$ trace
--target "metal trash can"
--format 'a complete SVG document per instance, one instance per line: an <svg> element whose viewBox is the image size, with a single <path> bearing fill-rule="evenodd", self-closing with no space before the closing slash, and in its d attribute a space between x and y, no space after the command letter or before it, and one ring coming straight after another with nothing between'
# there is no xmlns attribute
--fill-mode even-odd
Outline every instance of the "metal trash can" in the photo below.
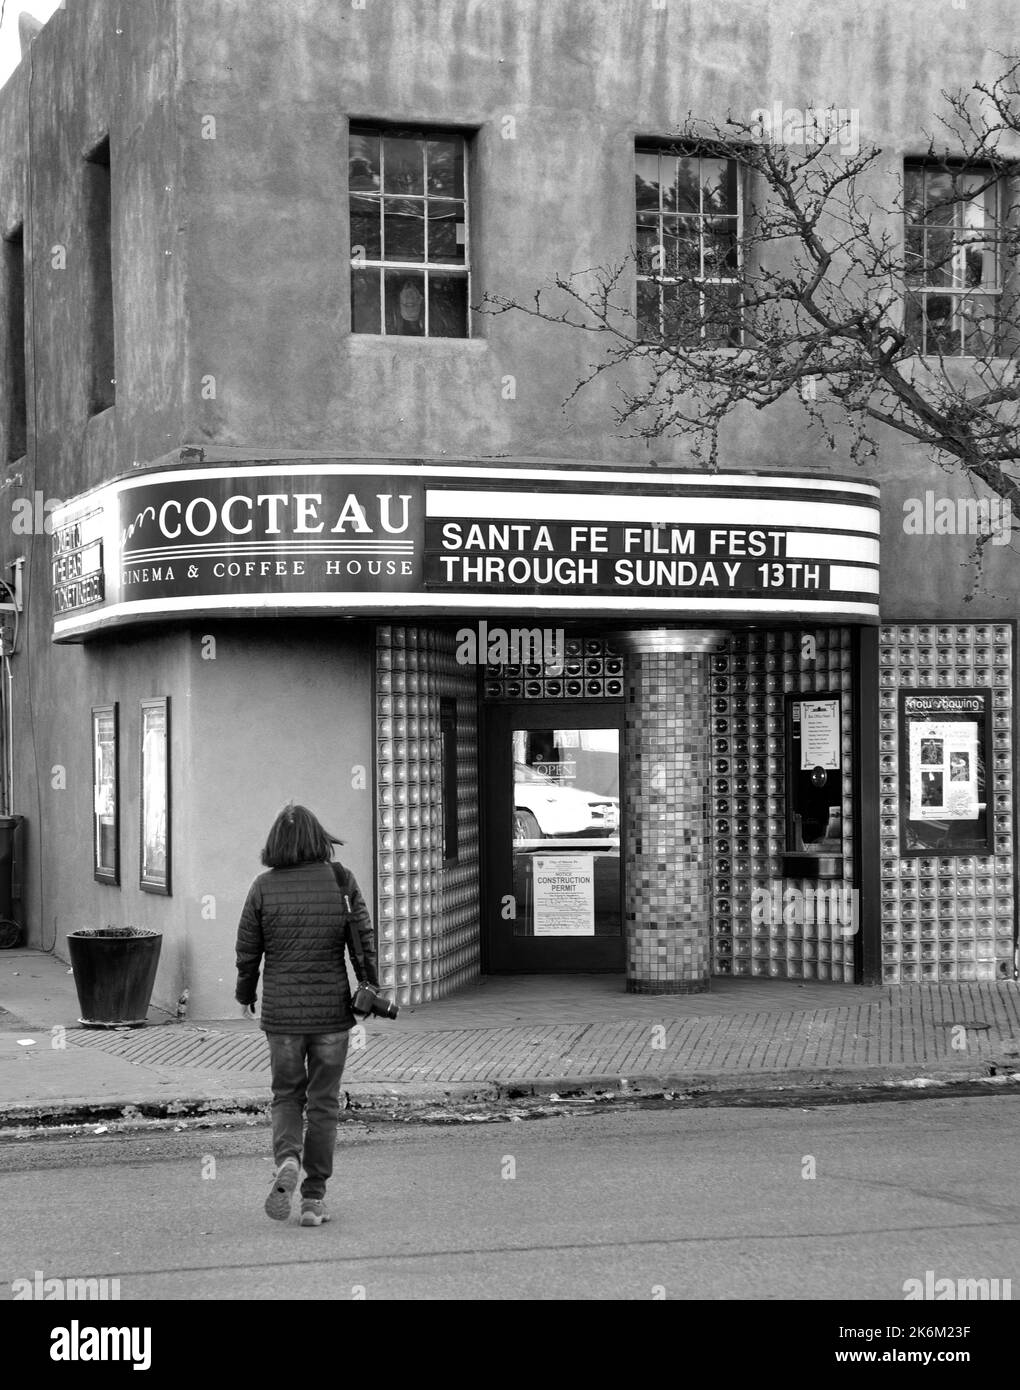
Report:
<svg viewBox="0 0 1020 1390"><path fill-rule="evenodd" d="M139 1027L145 1025L161 951L162 935L158 932L132 927L97 929L81 929L68 934L68 946L75 984L82 1013L79 1022L86 1027Z"/></svg>

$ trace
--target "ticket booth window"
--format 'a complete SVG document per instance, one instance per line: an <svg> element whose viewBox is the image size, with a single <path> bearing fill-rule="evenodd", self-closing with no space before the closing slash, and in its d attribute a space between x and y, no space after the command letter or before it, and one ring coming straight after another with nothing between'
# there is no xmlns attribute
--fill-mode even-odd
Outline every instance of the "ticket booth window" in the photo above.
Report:
<svg viewBox="0 0 1020 1390"><path fill-rule="evenodd" d="M812 696L789 695L786 702L786 848L783 858L783 873L788 877L841 878L844 872L842 811L844 787L841 717L841 700L838 694L820 694Z"/></svg>

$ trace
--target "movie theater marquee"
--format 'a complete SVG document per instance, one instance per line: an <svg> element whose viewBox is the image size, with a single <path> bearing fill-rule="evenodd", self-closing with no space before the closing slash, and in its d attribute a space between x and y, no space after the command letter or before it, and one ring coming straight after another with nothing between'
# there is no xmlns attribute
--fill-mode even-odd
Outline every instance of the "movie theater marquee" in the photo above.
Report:
<svg viewBox="0 0 1020 1390"><path fill-rule="evenodd" d="M53 516L54 639L75 640L106 627L174 616L316 613L380 617L421 612L452 616L513 610L706 619L795 614L823 621L878 621L878 489L856 479L769 474L713 474L639 470L399 463L360 460L174 469L133 476L68 502Z"/></svg>

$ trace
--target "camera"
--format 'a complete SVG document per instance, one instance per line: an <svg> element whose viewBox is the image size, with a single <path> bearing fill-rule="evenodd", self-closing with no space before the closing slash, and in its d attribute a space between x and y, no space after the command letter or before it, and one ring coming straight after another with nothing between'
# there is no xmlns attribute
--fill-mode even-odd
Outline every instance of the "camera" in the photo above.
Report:
<svg viewBox="0 0 1020 1390"><path fill-rule="evenodd" d="M373 986L366 984L360 984L352 1002L352 1008L355 1013L366 1017L372 1015L393 1019L397 1018L399 1006L393 1002L383 997Z"/></svg>

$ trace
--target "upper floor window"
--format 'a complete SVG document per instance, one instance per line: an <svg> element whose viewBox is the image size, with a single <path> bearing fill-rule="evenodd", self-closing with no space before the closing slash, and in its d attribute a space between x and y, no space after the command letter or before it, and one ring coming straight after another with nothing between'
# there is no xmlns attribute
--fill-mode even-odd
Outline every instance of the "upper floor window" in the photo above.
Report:
<svg viewBox="0 0 1020 1390"><path fill-rule="evenodd" d="M351 250L351 300L352 332L429 337L467 337L469 288L464 138L457 133L431 130L400 130L354 126L350 132L349 171Z"/></svg>
<svg viewBox="0 0 1020 1390"><path fill-rule="evenodd" d="M637 324L643 333L691 346L739 346L741 339L739 270L740 208L737 162L729 159L702 156L695 151L683 152L639 148L636 153Z"/></svg>
<svg viewBox="0 0 1020 1390"><path fill-rule="evenodd" d="M995 355L999 342L999 311L1002 292L1002 259L999 247L1003 185L990 168L955 169L941 165L906 163L904 173L905 243L907 297L905 330L922 355L967 356Z"/></svg>

